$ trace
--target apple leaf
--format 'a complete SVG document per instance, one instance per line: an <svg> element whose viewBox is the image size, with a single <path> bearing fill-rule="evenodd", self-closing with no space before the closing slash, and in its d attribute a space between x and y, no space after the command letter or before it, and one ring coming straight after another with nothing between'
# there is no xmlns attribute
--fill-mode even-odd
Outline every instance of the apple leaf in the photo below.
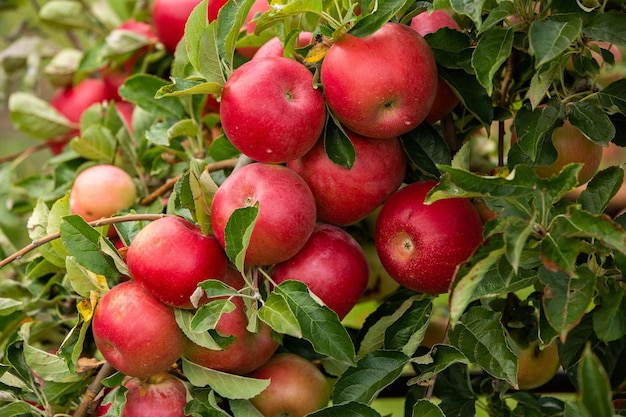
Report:
<svg viewBox="0 0 626 417"><path fill-rule="evenodd" d="M549 323L564 337L581 319L589 307L593 299L595 291L597 277L592 271L582 266L577 268L574 275L570 277L565 273L561 271L551 271L543 267L539 269L539 277L541 281L545 286L543 292L544 295L542 299L544 312Z"/></svg>
<svg viewBox="0 0 626 417"><path fill-rule="evenodd" d="M469 365L470 363L466 356L459 350L453 346L442 344L434 346L431 351L422 357L414 358L411 361L419 368L420 374L409 381L409 384L422 383L426 382L449 367L455 364L460 364Z"/></svg>
<svg viewBox="0 0 626 417"><path fill-rule="evenodd" d="M85 340L91 333L91 329L90 325L92 317L85 317L81 314L74 326L66 336L58 350L57 355L65 360L69 369L73 372L77 372L78 366L78 361L83 352L83 347ZM91 303L90 299L85 299L82 303ZM92 308L96 306L89 306Z"/></svg>
<svg viewBox="0 0 626 417"><path fill-rule="evenodd" d="M381 414L369 406L359 402L348 402L341 404L333 405L307 415L309 417L342 417L346 416L355 417L381 417Z"/></svg>
<svg viewBox="0 0 626 417"><path fill-rule="evenodd" d="M492 28L498 24L516 13L514 3L511 1L503 1L505 2L500 2L497 6L492 8L478 29L478 35Z"/></svg>
<svg viewBox="0 0 626 417"><path fill-rule="evenodd" d="M579 206L569 206L569 216L566 217L570 224L571 229L576 231L576 235L583 237L591 237L602 243L608 247L621 253L626 255L626 231L617 223L601 214L595 215L582 210Z"/></svg>
<svg viewBox="0 0 626 417"><path fill-rule="evenodd" d="M509 155L508 166L513 167L519 164L526 164L532 167L539 165L548 165L553 163L556 159L557 154L552 142L552 132L557 126L559 122L560 104L552 100L547 106L533 110L523 106L517 113L514 122L514 126L518 140L511 148Z"/></svg>
<svg viewBox="0 0 626 417"><path fill-rule="evenodd" d="M428 43L432 50L437 64L448 69L463 69L468 68L471 61L471 55L473 50L471 47L471 40L467 34L447 27L443 27L432 33L427 34L423 37Z"/></svg>
<svg viewBox="0 0 626 417"><path fill-rule="evenodd" d="M298 338L303 338L302 330L297 318L291 309L287 300L281 293L272 291L262 305L258 312L258 318L267 324L279 333L289 335Z"/></svg>
<svg viewBox="0 0 626 417"><path fill-rule="evenodd" d="M333 388L332 399L333 403L344 403L352 401L369 404L377 397L381 390L396 380L401 374L404 367L408 362L409 358L401 352L390 350L376 350L359 359L355 367L348 368L339 378L336 382Z"/></svg>
<svg viewBox="0 0 626 417"><path fill-rule="evenodd" d="M315 26L320 20L319 16L323 13L324 4L322 0L291 0L280 7L272 10L271 13L265 13L260 16L256 22L255 33L262 33L267 29L271 29L281 22L286 20L292 17L302 19L305 14L307 18L313 16L313 20L307 21L311 26Z"/></svg>
<svg viewBox="0 0 626 417"><path fill-rule="evenodd" d="M182 86L182 84L197 84L194 88L207 84L213 88L221 89L225 82L226 78L221 66L216 37L217 23L209 24L207 16L208 1L201 1L193 10L186 22L184 34L184 43L186 46L187 56L190 63L196 71L204 77L207 83L181 79L175 80L174 85L178 85L175 91L189 91L190 86Z"/></svg>
<svg viewBox="0 0 626 417"><path fill-rule="evenodd" d="M526 95L531 104L532 108L537 107L545 97L549 89L552 85L553 80L557 77L562 69L559 60L553 60L538 67L531 79L529 89Z"/></svg>
<svg viewBox="0 0 626 417"><path fill-rule="evenodd" d="M0 297L0 316L7 316L18 310L22 307L23 303L24 302L10 298Z"/></svg>
<svg viewBox="0 0 626 417"><path fill-rule="evenodd" d="M517 357L508 344L506 333L501 321L500 314L490 311L483 307L471 307L448 333L450 344L458 349L474 364L479 366L492 376L506 381L513 386L517 386Z"/></svg>
<svg viewBox="0 0 626 417"><path fill-rule="evenodd" d="M460 14L470 17L477 27L480 27L482 23L482 14L483 6L486 0L449 0L450 4L454 11Z"/></svg>
<svg viewBox="0 0 626 417"><path fill-rule="evenodd" d="M488 95L491 95L493 91L493 80L494 76L501 66L511 54L513 43L514 33L513 29L495 28L487 32L480 38L472 55L472 66L476 74L476 78L480 84L484 87Z"/></svg>
<svg viewBox="0 0 626 417"><path fill-rule="evenodd" d="M571 401L566 401L564 407L564 417L591 417L591 415L585 412L582 406L579 402Z"/></svg>
<svg viewBox="0 0 626 417"><path fill-rule="evenodd" d="M63 26L69 29L90 29L93 24L92 20L85 17L85 9L83 5L74 1L66 0L53 0L43 4L39 12L39 18L43 22L56 26Z"/></svg>
<svg viewBox="0 0 626 417"><path fill-rule="evenodd" d="M75 125L57 111L47 102L29 93L17 91L11 94L8 101L9 115L14 127L20 131L36 138L45 139L54 138L68 133L78 128Z"/></svg>
<svg viewBox="0 0 626 417"><path fill-rule="evenodd" d="M122 86L120 87L119 92L123 99L132 103L148 112L157 116L168 117L173 117L177 119L183 118L185 114L185 108L181 100L177 97L164 97L157 99L155 95L159 89L167 85L168 82L156 76L147 74L134 74L127 78Z"/></svg>
<svg viewBox="0 0 626 417"><path fill-rule="evenodd" d="M214 195L218 187L215 183L210 174L206 169L206 162L196 159L190 160L189 179L189 185L192 192L194 202L193 204L195 220L200 226L203 233L208 234L212 232L210 214L211 210L210 206Z"/></svg>
<svg viewBox="0 0 626 417"><path fill-rule="evenodd" d="M72 256L66 256L66 264L67 278L73 290L80 295L87 298L93 290L94 291L99 294L103 294L107 292L109 288L105 277L94 273L86 268L76 261L76 258Z"/></svg>
<svg viewBox="0 0 626 417"><path fill-rule="evenodd" d="M405 312L395 321L391 323L385 331L384 348L387 349L397 350L408 356L412 356L416 351L423 340L429 324L433 307L432 299L428 298L414 302L409 309Z"/></svg>
<svg viewBox="0 0 626 417"><path fill-rule="evenodd" d="M195 312L191 320L190 325L191 331L195 333L200 333L215 329L218 322L222 314L228 313L234 311L236 307L229 299L215 299L199 307Z"/></svg>
<svg viewBox="0 0 626 417"><path fill-rule="evenodd" d="M476 116L484 125L490 125L494 118L494 110L491 104L491 99L486 89L479 83L474 75L468 73L463 69L450 69L443 67L438 67L438 73L451 87L455 91L457 96L470 112Z"/></svg>
<svg viewBox="0 0 626 417"><path fill-rule="evenodd" d="M322 305L312 297L306 284L299 281L287 280L275 287L274 291L283 296L297 320L302 331L303 338L311 342L315 351L320 354L329 356L345 364L351 365L355 364L355 350L354 345L346 329L342 325L337 315L327 307Z"/></svg>
<svg viewBox="0 0 626 417"><path fill-rule="evenodd" d="M435 404L425 399L420 399L413 405L412 412L412 416L417 417L445 417L444 412Z"/></svg>
<svg viewBox="0 0 626 417"><path fill-rule="evenodd" d="M406 155L421 173L434 179L439 179L440 173L437 164L451 165L451 155L449 147L436 129L427 123L422 123L416 128L406 134L402 135L401 139Z"/></svg>
<svg viewBox="0 0 626 417"><path fill-rule="evenodd" d="M621 167L613 166L605 169L599 172L588 182L586 187L581 193L577 201L583 210L593 214L600 214L604 212L610 201L616 194L622 185L624 177L624 171Z"/></svg>
<svg viewBox="0 0 626 417"><path fill-rule="evenodd" d="M327 110L328 115L324 132L324 147L327 155L331 161L338 165L349 169L353 166L355 158L355 148L339 122L335 117L330 109Z"/></svg>
<svg viewBox="0 0 626 417"><path fill-rule="evenodd" d="M365 37L372 34L378 30L394 16L402 10L407 5L407 0L389 0L379 1L381 0L374 2L364 2L362 9L367 11L356 23L349 31L350 35L358 37ZM374 14L370 8L371 7L375 9L375 13Z"/></svg>
<svg viewBox="0 0 626 417"><path fill-rule="evenodd" d="M31 413L32 409L31 410L32 405L26 402L22 401L12 401L7 404L0 406L0 417L12 417L20 415L26 415Z"/></svg>
<svg viewBox="0 0 626 417"><path fill-rule="evenodd" d="M27 222L28 235L33 243L55 231L50 230L55 226L49 225L50 217L50 210L42 199L39 199L37 203L33 209L32 213ZM58 267L65 267L65 257L67 256L67 252L59 253L56 249L55 241L38 246L39 253L49 262ZM55 223L53 219L51 223Z"/></svg>
<svg viewBox="0 0 626 417"><path fill-rule="evenodd" d="M87 159L98 161L105 163L112 163L115 156L117 142L110 130L99 124L95 124L89 126L86 130L82 131L80 136L73 138L70 142L70 148L83 157Z"/></svg>
<svg viewBox="0 0 626 417"><path fill-rule="evenodd" d="M209 386L219 395L225 398L232 399L248 399L257 395L269 386L270 380L266 379L257 379L218 371L200 366L183 358L182 359L182 366L184 374L192 385L198 387L202 387Z"/></svg>
<svg viewBox="0 0 626 417"><path fill-rule="evenodd" d="M194 313L188 310L175 308L174 310L176 322L186 337L196 344L207 349L214 350L220 350L235 339L233 337L225 338L218 335L218 334L207 331L196 332L192 330L192 321L194 318ZM213 337L214 334L217 337Z"/></svg>
<svg viewBox="0 0 626 417"><path fill-rule="evenodd" d="M603 146L607 146L615 135L616 131L615 127L605 112L593 104L586 102L577 102L569 106L569 119L573 126L577 127L588 139L597 144Z"/></svg>
<svg viewBox="0 0 626 417"><path fill-rule="evenodd" d="M578 367L578 383L580 391L580 396L579 403L587 416L600 417L613 417L615 412L612 400L612 394L609 379L597 356L593 352L587 343Z"/></svg>
<svg viewBox="0 0 626 417"><path fill-rule="evenodd" d="M241 399L235 400L229 400L229 407L232 412L234 417L265 417L261 413L250 401ZM226 412L225 416L230 416Z"/></svg>
<svg viewBox="0 0 626 417"><path fill-rule="evenodd" d="M538 67L560 56L575 40L581 34L582 26L582 20L580 16L576 15L568 15L567 20L561 16L549 16L545 19L541 20L534 20L531 24L529 31L530 50L534 53L536 60L535 66Z"/></svg>
<svg viewBox="0 0 626 417"><path fill-rule="evenodd" d="M218 279L210 279L199 283L198 286L206 292L207 297L212 298L216 297L235 296L239 296L239 291L222 281Z"/></svg>
<svg viewBox="0 0 626 417"><path fill-rule="evenodd" d="M25 339L24 350L24 359L27 365L39 376L45 381L51 381L64 383L82 380L84 376L71 371L64 360L56 355L48 353L33 346Z"/></svg>
<svg viewBox="0 0 626 417"><path fill-rule="evenodd" d="M172 77L172 84L165 85L158 90L155 95L155 98L159 99L165 97L182 96L194 94L206 94L219 95L221 94L223 85L215 82L209 82L197 80L193 80L177 77Z"/></svg>
<svg viewBox="0 0 626 417"><path fill-rule="evenodd" d="M234 55L237 42L242 28L246 21L249 12L255 0L244 0L242 1L227 1L220 9L217 18L215 38L220 59L227 66L228 70L225 74L227 80L234 67Z"/></svg>
<svg viewBox="0 0 626 417"><path fill-rule="evenodd" d="M585 26L583 28L583 33L592 38L608 42L612 44L621 45L626 45L626 16L623 14L611 12L606 12L604 13L595 13L590 22L585 22Z"/></svg>
<svg viewBox="0 0 626 417"><path fill-rule="evenodd" d="M612 285L601 292L601 296L596 299L596 309L593 315L593 328L598 337L602 342L607 343L618 340L626 334L626 314L623 313L626 311L626 296L619 285Z"/></svg>
<svg viewBox="0 0 626 417"><path fill-rule="evenodd" d="M225 250L229 259L237 268L241 273L245 273L244 268L245 256L249 243L259 212L259 204L257 201L254 206L238 208L233 211L227 222L225 229Z"/></svg>

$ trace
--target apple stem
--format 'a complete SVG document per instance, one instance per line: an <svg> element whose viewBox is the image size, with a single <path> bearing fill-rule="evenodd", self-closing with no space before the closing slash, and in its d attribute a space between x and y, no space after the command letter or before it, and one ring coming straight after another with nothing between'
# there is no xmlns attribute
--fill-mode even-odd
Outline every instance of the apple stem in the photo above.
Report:
<svg viewBox="0 0 626 417"><path fill-rule="evenodd" d="M154 221L167 215L164 214L129 214L120 216L105 218L90 222L88 224L93 227L97 227L131 221ZM34 240L29 244L11 255L0 261L0 269L12 262L17 260L21 260L23 256L35 249L46 243L48 243L61 237L60 232L56 232L35 240Z"/></svg>
<svg viewBox="0 0 626 417"><path fill-rule="evenodd" d="M86 416L91 404L103 387L102 381L117 371L107 362L105 362L97 373L95 378L87 387L84 395L81 400L81 402L72 417L82 417Z"/></svg>

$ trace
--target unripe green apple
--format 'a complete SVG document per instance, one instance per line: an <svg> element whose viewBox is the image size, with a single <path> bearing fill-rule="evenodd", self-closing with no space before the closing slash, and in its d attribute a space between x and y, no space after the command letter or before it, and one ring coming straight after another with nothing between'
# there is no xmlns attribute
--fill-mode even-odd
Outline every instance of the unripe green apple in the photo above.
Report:
<svg viewBox="0 0 626 417"><path fill-rule="evenodd" d="M510 334L516 345L518 352L518 373L517 371L518 386L520 390L530 390L540 387L550 381L555 375L560 367L560 362L558 349L558 345L556 339L546 346L541 348L539 339L534 340L527 343L522 343L518 332L512 331Z"/></svg>

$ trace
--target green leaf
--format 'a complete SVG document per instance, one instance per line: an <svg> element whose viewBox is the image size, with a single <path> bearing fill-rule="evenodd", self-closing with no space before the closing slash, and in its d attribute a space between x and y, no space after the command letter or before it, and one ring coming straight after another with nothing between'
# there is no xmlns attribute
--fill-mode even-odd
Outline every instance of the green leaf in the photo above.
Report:
<svg viewBox="0 0 626 417"><path fill-rule="evenodd" d="M105 277L101 275L98 275L78 263L75 257L71 256L66 256L66 265L67 277L72 288L75 292L84 297L89 297L92 291L94 291L101 295L105 294L109 288Z"/></svg>
<svg viewBox="0 0 626 417"><path fill-rule="evenodd" d="M98 124L89 126L86 130L82 131L80 136L71 140L70 145L71 149L83 157L87 159L98 161L105 163L112 163L115 157L115 154L117 142L111 131L103 126Z"/></svg>
<svg viewBox="0 0 626 417"><path fill-rule="evenodd" d="M412 356L416 351L423 340L429 324L433 307L432 299L428 298L413 303L410 308L405 312L395 321L390 324L385 332L384 347L388 349L396 350L400 351L407 356Z"/></svg>
<svg viewBox="0 0 626 417"><path fill-rule="evenodd" d="M31 412L31 405L23 401L14 401L16 402L11 402L0 407L0 417L13 417L24 414L27 414Z"/></svg>
<svg viewBox="0 0 626 417"><path fill-rule="evenodd" d="M91 29L94 22L88 17L86 17L86 12L83 3L69 0L51 0L42 5L39 11L39 17L42 21L55 26L63 26L72 29Z"/></svg>
<svg viewBox="0 0 626 417"><path fill-rule="evenodd" d="M597 93L597 97L600 104L605 108L617 111L623 114L626 114L626 79L620 79L608 85L608 86Z"/></svg>
<svg viewBox="0 0 626 417"><path fill-rule="evenodd" d="M160 89L168 84L168 82L156 76L147 74L134 74L126 79L123 85L120 87L119 92L123 99L132 103L148 112L157 116L168 117L173 117L179 119L185 115L185 108L181 101L176 97L165 97L157 99L155 95Z"/></svg>
<svg viewBox="0 0 626 417"><path fill-rule="evenodd" d="M227 67L229 72L224 75L228 78L234 66L233 60L236 46L241 30L247 19L247 16L255 0L243 0L241 1L230 1L225 3L220 9L217 19L215 34L210 36L209 39L216 39L218 53L221 60Z"/></svg>
<svg viewBox="0 0 626 417"><path fill-rule="evenodd" d="M224 297L237 296L239 295L239 291L220 280L216 279L209 279L198 284L198 286L206 292L207 297L211 298L218 297Z"/></svg>
<svg viewBox="0 0 626 417"><path fill-rule="evenodd" d="M20 131L36 138L45 139L54 138L72 132L78 127L58 112L47 102L29 93L23 92L15 92L9 96L8 107L10 112L9 116L14 127Z"/></svg>
<svg viewBox="0 0 626 417"><path fill-rule="evenodd" d="M448 69L464 69L470 66L472 52L471 41L468 34L450 28L444 27L439 29L433 33L427 34L423 37L428 43L432 50L436 61L439 66Z"/></svg>
<svg viewBox="0 0 626 417"><path fill-rule="evenodd" d="M297 318L290 307L288 302L284 296L274 291L270 293L258 312L259 319L266 323L276 331L281 334L289 335L298 338L303 338L302 330Z"/></svg>
<svg viewBox="0 0 626 417"><path fill-rule="evenodd" d="M534 20L531 24L529 31L529 36L530 48L536 58L536 68L560 56L574 41L580 35L582 28L582 20L578 15L567 15L567 20L561 20L562 16L549 17L544 20Z"/></svg>
<svg viewBox="0 0 626 417"><path fill-rule="evenodd" d="M607 343L620 339L626 334L626 296L623 290L619 288L603 293L600 299L596 301L596 309L593 315L593 327L595 332L600 340Z"/></svg>
<svg viewBox="0 0 626 417"><path fill-rule="evenodd" d="M577 206L573 206L569 208L569 215L567 218L572 226L577 232L577 236L590 237L594 238L608 247L620 252L626 255L626 233L620 225L603 215L595 215L582 210Z"/></svg>
<svg viewBox="0 0 626 417"><path fill-rule="evenodd" d="M43 199L39 199L33 209L32 213L27 222L27 227L29 237L34 243L48 235L49 210ZM58 267L65 267L65 256L68 253L62 254L56 252L52 243L53 242L42 245L38 245L38 252L49 262Z"/></svg>
<svg viewBox="0 0 626 417"><path fill-rule="evenodd" d="M623 183L624 171L621 167L613 166L605 169L597 173L595 177L589 182L578 198L577 202L581 204L582 209L593 214L600 214L604 212L610 201L618 191Z"/></svg>
<svg viewBox="0 0 626 417"><path fill-rule="evenodd" d="M584 34L594 39L608 42L612 44L621 45L626 45L626 17L623 13L610 12L598 13L594 14L590 22L587 21L583 29Z"/></svg>
<svg viewBox="0 0 626 417"><path fill-rule="evenodd" d="M438 179L441 174L436 164L442 164L449 165L452 163L450 150L445 141L436 129L427 123L422 123L417 128L406 134L401 136L401 140L406 154L410 160L422 174Z"/></svg>
<svg viewBox="0 0 626 417"><path fill-rule="evenodd" d="M356 402L368 404L372 402L384 388L395 381L401 374L404 367L408 362L410 358L400 352L389 350L379 350L370 353L359 360L355 367L348 368L339 378L335 384L333 389L332 400L336 403Z"/></svg>
<svg viewBox="0 0 626 417"><path fill-rule="evenodd" d="M534 231L535 222L533 218L530 221L511 216L506 223L504 235L505 251L507 258L515 273L517 273L522 257L523 251L526 249L529 238Z"/></svg>
<svg viewBox="0 0 626 417"><path fill-rule="evenodd" d="M580 267L576 270L576 274L570 277L562 271L551 271L546 268L539 268L539 277L545 286L542 300L544 312L549 323L563 336L567 334L581 319L592 302L596 286L596 275L586 267Z"/></svg>
<svg viewBox="0 0 626 417"><path fill-rule="evenodd" d="M298 321L304 338L310 342L317 353L328 356L348 365L355 365L355 351L351 338L335 313L327 307L320 304L313 297L305 284L299 281L286 280L273 289L286 300Z"/></svg>
<svg viewBox="0 0 626 417"><path fill-rule="evenodd" d="M237 268L240 272L244 273L244 267L245 255L259 212L259 205L257 201L254 206L246 207L235 209L229 218L225 228L225 250L229 259Z"/></svg>
<svg viewBox="0 0 626 417"><path fill-rule="evenodd" d="M202 367L187 360L182 357L182 366L184 374L192 385L198 387L210 386L216 393L225 398L232 399L249 399L259 394L269 386L270 380L266 379L258 379L231 374Z"/></svg>
<svg viewBox="0 0 626 417"><path fill-rule="evenodd" d="M259 17L256 23L256 32L259 33L272 28L289 18L305 19L313 15L313 19L310 24L315 26L320 19L319 17L324 11L324 2L321 0L292 0L281 5L281 7L271 10L271 13L265 13Z"/></svg>
<svg viewBox="0 0 626 417"><path fill-rule="evenodd" d="M579 403L586 412L586 416L601 417L613 417L615 413L612 400L612 394L609 379L599 359L593 353L588 344L585 348L578 367L578 381L580 393Z"/></svg>
<svg viewBox="0 0 626 417"><path fill-rule="evenodd" d="M439 67L439 74L451 87L457 94L461 101L471 113L475 115L482 124L486 125L490 125L494 118L494 111L492 105L492 101L486 89L481 85L473 74L469 74L465 71L461 69L455 70Z"/></svg>
<svg viewBox="0 0 626 417"><path fill-rule="evenodd" d="M529 100L533 108L536 108L543 100L546 96L546 94L553 84L553 82L558 76L562 68L558 60L552 60L538 67L531 79L529 89L526 96Z"/></svg>
<svg viewBox="0 0 626 417"><path fill-rule="evenodd" d="M485 89L490 96L493 91L493 80L494 76L501 66L511 54L513 43L514 31L510 29L497 28L499 29L493 29L487 32L480 38L472 56L472 66L476 74L476 78Z"/></svg>
<svg viewBox="0 0 626 417"><path fill-rule="evenodd" d="M450 5L456 12L460 14L465 15L471 18L477 27L480 27L482 24L482 14L483 6L485 2L484 0L450 0Z"/></svg>
<svg viewBox="0 0 626 417"><path fill-rule="evenodd" d="M569 119L573 126L577 127L590 141L602 146L608 146L616 132L615 127L605 112L596 106L587 102L578 102L572 104L569 108Z"/></svg>
<svg viewBox="0 0 626 417"><path fill-rule="evenodd" d="M192 192L193 200L193 213L197 222L200 226L203 233L208 234L212 232L210 216L211 211L210 206L214 195L218 188L210 174L206 169L206 162L196 159L190 160L189 181L189 185Z"/></svg>
<svg viewBox="0 0 626 417"><path fill-rule="evenodd" d="M376 12L367 14L357 21L355 25L350 30L348 34L359 37L365 37L372 34L378 30L403 8L407 2L406 0L386 0L377 2Z"/></svg>
<svg viewBox="0 0 626 417"><path fill-rule="evenodd" d="M324 134L324 146L326 154L332 162L340 166L350 169L353 165L356 156L354 146L345 132L330 110L328 112L329 116L327 119Z"/></svg>
<svg viewBox="0 0 626 417"><path fill-rule="evenodd" d="M181 309L174 309L175 317L177 323L181 330L185 335L188 338L194 343L207 349L214 350L221 350L222 346L213 338L209 332L194 332L192 329L191 322L194 316L192 311Z"/></svg>
<svg viewBox="0 0 626 417"><path fill-rule="evenodd" d="M533 110L523 107L517 112L514 122L514 126L518 140L511 148L509 152L508 166L513 167L519 164L525 164L533 167L539 165L548 165L553 163L556 159L557 153L552 143L552 133L560 121L559 117L560 105L553 101L552 105L548 105L544 107Z"/></svg>
<svg viewBox="0 0 626 417"><path fill-rule="evenodd" d="M190 15L185 25L184 40L187 50L189 61L196 71L203 76L211 88L217 88L221 93L221 88L225 83L226 77L222 69L216 35L217 23L209 24L207 17L207 1L201 1L194 9Z"/></svg>
<svg viewBox="0 0 626 417"><path fill-rule="evenodd" d="M56 355L50 354L42 350L36 348L25 342L24 349L24 359L30 368L45 381L63 382L64 383L83 380L84 376L71 371L64 360Z"/></svg>
<svg viewBox="0 0 626 417"><path fill-rule="evenodd" d="M18 310L22 307L23 302L21 301L10 298L0 297L0 316L5 316L9 315Z"/></svg>
<svg viewBox="0 0 626 417"><path fill-rule="evenodd" d="M234 311L236 307L229 299L215 299L204 304L197 309L191 320L190 324L191 330L195 333L206 332L206 331L215 329L218 322L222 314L228 313Z"/></svg>
<svg viewBox="0 0 626 417"><path fill-rule="evenodd" d="M308 414L307 417L343 417L347 416L354 417L381 417L381 415L375 410L369 406L358 402L350 402L348 403L334 405L312 413Z"/></svg>
<svg viewBox="0 0 626 417"><path fill-rule="evenodd" d="M198 80L192 80L176 77L172 77L172 84L165 85L158 90L155 95L155 98L159 99L165 97L183 96L195 94L208 94L219 95L221 94L223 85L215 82L209 82Z"/></svg>
<svg viewBox="0 0 626 417"><path fill-rule="evenodd" d="M425 399L420 399L413 405L412 414L413 417L445 417L445 415L439 406Z"/></svg>
<svg viewBox="0 0 626 417"><path fill-rule="evenodd" d="M470 363L466 356L458 349L452 346L441 344L442 345L437 345L427 354L422 357L415 358L412 360L419 369L420 370L420 374L409 381L409 384L420 383L427 382L436 375L442 372L446 369L455 364L462 364L469 365Z"/></svg>
<svg viewBox="0 0 626 417"><path fill-rule="evenodd" d="M110 257L104 255L100 249L100 239L106 239L101 234L88 224L78 215L70 215L64 217L60 227L61 234L61 238L69 254L75 257L78 262L92 272L109 277L115 277L120 275L113 261ZM107 240L108 246L112 244Z"/></svg>
<svg viewBox="0 0 626 417"><path fill-rule="evenodd" d="M462 315L459 321L450 331L448 335L450 344L458 348L472 363L476 364L492 376L506 381L513 386L517 386L517 357L509 346L505 330L501 322L500 314L488 310L482 307L472 307L466 313Z"/></svg>

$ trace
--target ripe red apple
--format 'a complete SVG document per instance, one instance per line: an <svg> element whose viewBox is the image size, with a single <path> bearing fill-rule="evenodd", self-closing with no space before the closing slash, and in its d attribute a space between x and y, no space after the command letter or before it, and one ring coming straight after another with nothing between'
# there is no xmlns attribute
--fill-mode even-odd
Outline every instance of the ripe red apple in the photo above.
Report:
<svg viewBox="0 0 626 417"><path fill-rule="evenodd" d="M152 295L162 302L173 307L184 308L194 308L190 297L197 289L200 282L210 279L222 279L226 273L227 259L222 247L214 236L204 234L199 226L181 217L167 216L150 223L137 234L130 244L127 253L127 262L130 275Z"/></svg>
<svg viewBox="0 0 626 417"><path fill-rule="evenodd" d="M186 23L192 11L202 0L154 0L152 3L152 16L154 28L159 39L169 52L174 52L178 44L183 37Z"/></svg>
<svg viewBox="0 0 626 417"><path fill-rule="evenodd" d="M438 30L444 27L460 31L462 30L459 25L449 13L442 9L438 9L431 12L425 11L417 15L411 20L410 27L417 31L421 36L425 36ZM433 105L426 119L430 124L434 123L452 111L460 101L454 92L443 78L439 75L437 83L437 91Z"/></svg>
<svg viewBox="0 0 626 417"><path fill-rule="evenodd" d="M297 280L305 283L311 291L342 319L354 307L366 290L369 280L369 264L363 250L357 241L347 232L339 227L328 224L318 223L310 238L300 252L286 261L276 265L272 271L272 278L276 284L289 280Z"/></svg>
<svg viewBox="0 0 626 417"><path fill-rule="evenodd" d="M226 4L228 0L209 0L208 2L207 9L208 21L211 22L217 18L220 9Z"/></svg>
<svg viewBox="0 0 626 417"><path fill-rule="evenodd" d="M563 125L555 129L552 135L552 142L557 151L557 158L555 162L548 166L541 166L536 168L536 172L542 177L547 178L560 172L564 166L570 163L582 163L583 165L578 174L578 183L583 184L589 181L596 173L602 161L603 153L603 147L589 140L579 129L574 126L566 119Z"/></svg>
<svg viewBox="0 0 626 417"><path fill-rule="evenodd" d="M255 407L266 417L302 417L327 406L330 400L331 386L328 380L315 364L304 358L292 353L280 353L271 358L268 362L250 375L252 378L271 379L269 386L259 394L250 400Z"/></svg>
<svg viewBox="0 0 626 417"><path fill-rule="evenodd" d="M518 370L517 375L519 390L531 390L540 387L550 381L555 375L560 367L560 361L559 357L558 346L555 340L546 346L541 348L539 339L528 342L522 342L518 332L512 331L510 334L515 343L517 349L518 363Z"/></svg>
<svg viewBox="0 0 626 417"><path fill-rule="evenodd" d="M301 63L285 57L271 57L249 61L237 68L225 83L220 104L220 118L224 132L233 145L244 154L258 162L281 163L300 157L310 150L323 132L326 110L322 92L313 86L313 74Z"/></svg>
<svg viewBox="0 0 626 417"><path fill-rule="evenodd" d="M272 328L263 322L257 321L258 327L255 334L247 330L248 320L243 299L239 297L234 297L230 299L235 305L235 310L221 315L215 330L223 337L235 336L235 340L222 350L211 350L198 345L186 337L183 355L186 359L204 367L230 373L243 375L253 371L269 360L280 345L272 334ZM230 264L223 282L236 289L242 289L245 283L242 277L235 267Z"/></svg>
<svg viewBox="0 0 626 417"><path fill-rule="evenodd" d="M475 249L482 241L482 221L469 200L457 198L439 200L429 205L423 203L427 194L437 183L433 181L419 181L406 186L395 192L384 204L377 218L375 236L376 248L383 266L400 285L419 292L434 294L443 293L447 291L458 265L468 259Z"/></svg>
<svg viewBox="0 0 626 417"><path fill-rule="evenodd" d="M184 384L181 380L166 372L162 372L144 379L132 377L125 377L122 385L129 390L126 393L126 402L121 417L186 417L185 411L187 390ZM101 403L96 410L95 416L104 416L110 407L110 403Z"/></svg>
<svg viewBox="0 0 626 417"><path fill-rule="evenodd" d="M92 322L92 330L95 343L104 358L117 370L127 375L142 378L147 378L158 373L167 371L181 356L183 349L183 335L176 322L173 309L154 298L138 283L132 280L118 284L108 291L97 304Z"/></svg>
<svg viewBox="0 0 626 417"><path fill-rule="evenodd" d="M437 67L432 51L427 43L417 32L406 25L387 21L377 32L362 38L347 34L336 41L329 49L322 62L320 73L327 103L343 126L366 137L379 138L395 137L408 132L424 121L433 104L437 87Z"/></svg>
<svg viewBox="0 0 626 417"><path fill-rule="evenodd" d="M386 139L372 139L347 131L355 150L355 161L350 169L337 165L327 156L323 138L306 154L300 158L287 163L287 167L291 168L305 180L313 193L316 202L318 219L324 222L344 226L353 224L365 218L375 210L402 184L406 169L406 157L400 141L397 137Z"/></svg>
<svg viewBox="0 0 626 417"><path fill-rule="evenodd" d="M284 261L295 255L306 243L314 229L316 222L316 214L315 201L310 189L303 179L293 171L281 165L253 163L235 170L222 184L215 193L211 208L211 218L214 234L223 246L225 245L225 231L226 225L233 211L239 208L250 207L258 203L259 211L244 261L249 265L270 265Z"/></svg>
<svg viewBox="0 0 626 417"><path fill-rule="evenodd" d="M284 50L283 45L279 37L273 37L260 47L251 59L257 59L269 57L280 57L284 56ZM298 34L298 38L296 48L301 48L310 45L312 42L312 33L304 31Z"/></svg>
<svg viewBox="0 0 626 417"><path fill-rule="evenodd" d="M85 221L89 222L108 217L128 208L134 204L136 197L136 187L131 176L122 168L109 164L101 164L92 166L78 173L69 194L69 204L71 213L80 215Z"/></svg>
<svg viewBox="0 0 626 417"><path fill-rule="evenodd" d="M256 0L250 9L246 18L246 21L241 29L248 35L254 34L256 27L256 22L254 22L255 18L259 15L265 12L270 10L269 1L267 0ZM257 51L258 51L259 47L248 46L250 47L240 47L236 48L237 53L249 60L254 56Z"/></svg>

